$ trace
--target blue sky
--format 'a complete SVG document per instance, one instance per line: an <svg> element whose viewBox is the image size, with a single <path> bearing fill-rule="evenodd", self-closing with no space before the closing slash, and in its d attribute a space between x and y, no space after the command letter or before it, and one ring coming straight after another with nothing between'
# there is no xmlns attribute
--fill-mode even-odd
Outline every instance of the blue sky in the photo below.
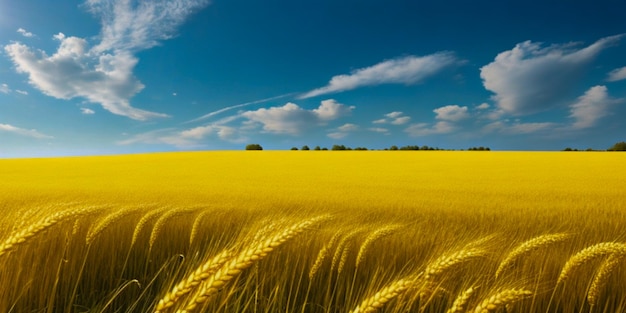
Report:
<svg viewBox="0 0 626 313"><path fill-rule="evenodd" d="M106 154L160 151L241 149L248 143L259 143L267 149L340 144L380 149L394 145L425 145L456 149L485 145L497 150L558 150L566 147L604 149L626 138L626 5L622 0L578 1L373 1L369 0L267 1L231 0L154 0L20 1L0 0L0 157Z"/></svg>

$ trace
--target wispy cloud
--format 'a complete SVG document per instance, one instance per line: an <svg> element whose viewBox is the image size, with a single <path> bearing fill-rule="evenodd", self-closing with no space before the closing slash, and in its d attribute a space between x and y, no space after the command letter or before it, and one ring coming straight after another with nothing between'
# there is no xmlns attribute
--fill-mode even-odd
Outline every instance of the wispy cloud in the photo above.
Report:
<svg viewBox="0 0 626 313"><path fill-rule="evenodd" d="M17 31L19 33L23 36L26 37L33 37L36 36L32 33L27 31L23 28L18 28Z"/></svg>
<svg viewBox="0 0 626 313"><path fill-rule="evenodd" d="M88 0L85 4L86 8L101 20L102 25L99 43L90 49L87 40L59 33L53 37L60 42L56 52L50 55L42 51L32 49L24 44L17 42L5 46L5 50L15 65L18 72L28 75L30 84L45 94L59 99L84 98L91 102L101 104L103 108L115 114L138 120L144 120L157 117L164 117L168 115L134 108L130 103L130 99L145 87L133 74L133 70L139 59L134 55L139 51L148 49L173 36L176 28L180 24L192 13L206 5L209 0L158 0L137 2L125 0Z"/></svg>
<svg viewBox="0 0 626 313"><path fill-rule="evenodd" d="M416 84L433 75L445 68L459 62L452 52L441 52L425 56L409 56L388 60L369 67L358 69L349 74L333 76L326 86L312 90L299 96L302 99L328 94L341 92L367 86L386 84Z"/></svg>
<svg viewBox="0 0 626 313"><path fill-rule="evenodd" d="M257 104L263 103L284 98L287 97L292 96L296 93L289 93L273 97L252 101L231 106L225 107L221 109L208 113L202 116L192 120L186 122L184 123L189 123L201 121L222 113L235 109Z"/></svg>
<svg viewBox="0 0 626 313"><path fill-rule="evenodd" d="M7 94L11 92L11 90L7 84L5 83L1 84L0 85L0 93L2 93Z"/></svg>
<svg viewBox="0 0 626 313"><path fill-rule="evenodd" d="M50 139L54 137L41 133L35 129L27 129L21 128L8 124L0 124L0 131L8 132L16 134L23 136L39 139Z"/></svg>
<svg viewBox="0 0 626 313"><path fill-rule="evenodd" d="M279 107L262 108L254 111L248 111L241 113L241 116L246 118L255 123L262 125L263 130L269 133L297 135L306 129L316 125L323 125L327 122L350 114L354 107L342 104L332 99L321 101L319 108L308 110L302 108L296 104L291 102Z"/></svg>
<svg viewBox="0 0 626 313"><path fill-rule="evenodd" d="M626 66L624 67L615 69L610 72L609 72L608 76L607 81L612 82L618 81L626 79Z"/></svg>
<svg viewBox="0 0 626 313"><path fill-rule="evenodd" d="M554 130L558 125L557 123L547 122L529 122L525 123L517 121L510 123L506 121L496 121L488 124L483 127L483 131L489 133L493 132L505 134L514 135L528 134Z"/></svg>
<svg viewBox="0 0 626 313"><path fill-rule="evenodd" d="M445 134L453 132L456 128L453 124L447 121L440 121L432 125L425 123L420 123L412 124L405 129L405 131L409 136L416 137L428 136L430 135Z"/></svg>
<svg viewBox="0 0 626 313"><path fill-rule="evenodd" d="M610 114L609 110L613 105L624 101L624 99L614 99L609 96L607 87L599 85L600 86L595 86L586 91L584 95L580 96L577 101L570 106L570 117L576 121L572 124L572 128L577 129L582 129L591 127L597 124L600 119Z"/></svg>
<svg viewBox="0 0 626 313"><path fill-rule="evenodd" d="M91 109L87 108L80 108L82 114L88 115L92 115L95 114L95 111Z"/></svg>
<svg viewBox="0 0 626 313"><path fill-rule="evenodd" d="M404 115L404 113L399 111L393 111L395 112L391 112L384 115L385 117L381 119L379 119L372 121L372 123L377 124L383 124L402 125L407 123L410 121L411 117Z"/></svg>
<svg viewBox="0 0 626 313"><path fill-rule="evenodd" d="M15 90L15 92L16 92L23 95L28 95L28 92L27 91L19 90Z"/></svg>
<svg viewBox="0 0 626 313"><path fill-rule="evenodd" d="M327 136L333 139L339 139L344 138L350 134L348 133L354 132L359 130L360 128L357 124L347 123L334 129L329 133L328 132Z"/></svg>
<svg viewBox="0 0 626 313"><path fill-rule="evenodd" d="M513 49L502 52L497 55L494 61L482 67L480 75L485 88L495 94L491 97L496 103L498 111L502 114L522 115L536 113L562 104L567 100L568 92L575 88L583 72L594 58L602 51L618 42L624 35L617 35L603 38L586 47L577 49L578 44L561 44L544 47L539 43L528 41L517 44Z"/></svg>

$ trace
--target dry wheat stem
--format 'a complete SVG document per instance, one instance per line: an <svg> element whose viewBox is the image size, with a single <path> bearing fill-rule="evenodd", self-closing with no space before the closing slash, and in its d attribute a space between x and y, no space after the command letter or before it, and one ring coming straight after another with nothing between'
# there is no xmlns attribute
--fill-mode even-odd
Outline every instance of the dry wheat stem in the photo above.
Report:
<svg viewBox="0 0 626 313"><path fill-rule="evenodd" d="M466 311L466 309L468 302L472 295L478 288L479 287L470 287L464 291L457 297L453 303L453 305L445 312L448 313L462 313Z"/></svg>
<svg viewBox="0 0 626 313"><path fill-rule="evenodd" d="M604 261L598 270L592 282L587 295L587 300L591 307L597 306L600 291L606 284L608 279L613 271L617 268L625 256L622 254L612 254Z"/></svg>
<svg viewBox="0 0 626 313"><path fill-rule="evenodd" d="M613 242L604 242L586 248L580 251L569 259L564 266L557 281L557 284L566 280L575 269L587 262L598 257L613 254L617 254L621 256L626 255L626 244Z"/></svg>
<svg viewBox="0 0 626 313"><path fill-rule="evenodd" d="M529 297L534 294L530 291L519 289L509 289L493 294L492 296L485 299L477 306L472 311L475 313L485 313L494 312L497 310L513 303Z"/></svg>
<svg viewBox="0 0 626 313"><path fill-rule="evenodd" d="M570 234L560 233L558 234L550 234L539 236L524 242L511 251L500 264L495 274L496 278L509 266L519 259L523 255L537 249L548 246L555 243L563 241L569 238Z"/></svg>
<svg viewBox="0 0 626 313"><path fill-rule="evenodd" d="M73 217L76 217L90 213L93 210L90 208L70 210L56 213L43 219L38 222L32 224L28 227L12 233L0 246L0 256L14 249L19 245L24 243L31 238L38 234L55 225Z"/></svg>
<svg viewBox="0 0 626 313"><path fill-rule="evenodd" d="M161 299L159 300L154 313L158 313L172 306L182 297L189 293L203 281L213 274L233 256L234 252L230 249L226 249L200 266L190 275L181 281Z"/></svg>
<svg viewBox="0 0 626 313"><path fill-rule="evenodd" d="M360 263L362 263L364 259L369 247L376 241L384 237L389 235L399 228L401 226L395 225L389 225L391 226L386 226L375 231L368 235L358 251L356 262L356 267L358 267Z"/></svg>
<svg viewBox="0 0 626 313"><path fill-rule="evenodd" d="M254 244L229 261L208 279L201 283L193 297L187 304L184 309L178 312L193 312L213 296L230 281L236 276L256 262L266 256L276 248L292 238L322 221L327 219L327 216L323 216L304 221L292 226L277 234L259 243Z"/></svg>
<svg viewBox="0 0 626 313"><path fill-rule="evenodd" d="M404 292L416 282L413 278L403 278L396 281L385 287L372 296L362 301L354 310L350 311L352 313L369 313L374 312L380 309L388 302L394 298L398 296Z"/></svg>

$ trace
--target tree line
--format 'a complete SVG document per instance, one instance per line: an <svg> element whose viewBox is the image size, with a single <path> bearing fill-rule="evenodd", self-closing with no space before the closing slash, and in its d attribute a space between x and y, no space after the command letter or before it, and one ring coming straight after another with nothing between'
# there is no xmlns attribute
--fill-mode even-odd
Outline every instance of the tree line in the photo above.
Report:
<svg viewBox="0 0 626 313"><path fill-rule="evenodd" d="M622 141L615 144L607 149L605 150L608 151L626 151L626 142ZM606 151L604 150L595 150L591 148L583 149L585 150L581 150L574 148L568 147L562 150L563 151Z"/></svg>
<svg viewBox="0 0 626 313"><path fill-rule="evenodd" d="M289 150L296 151L300 150L305 151L311 150L318 151L326 151L330 150L335 151L357 151L380 150L386 151L409 150L413 150L430 151L451 150L449 149L442 149L438 147L431 147L426 145L420 146L416 145L412 145L400 146L393 145L387 148L381 149L369 149L365 147L358 146L353 148L348 146L342 145L334 145L329 149L326 147L315 146L312 150L307 144L299 148L294 146ZM244 148L247 150L263 150L263 147L259 144L249 144ZM488 151L492 150L488 147L479 146L481 147L470 147L467 151Z"/></svg>

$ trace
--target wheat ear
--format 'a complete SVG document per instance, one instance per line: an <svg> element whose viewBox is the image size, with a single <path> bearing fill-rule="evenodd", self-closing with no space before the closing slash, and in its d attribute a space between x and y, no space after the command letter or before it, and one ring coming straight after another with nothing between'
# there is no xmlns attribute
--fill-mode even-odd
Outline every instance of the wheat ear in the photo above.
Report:
<svg viewBox="0 0 626 313"><path fill-rule="evenodd" d="M194 211L194 209L186 208L176 208L170 210L166 212L158 218L153 227L150 235L149 242L149 247L151 251L158 236L165 225L171 218L184 214L186 214Z"/></svg>
<svg viewBox="0 0 626 313"><path fill-rule="evenodd" d="M346 246L352 238L362 231L362 230L363 229L359 228L353 230L344 236L338 243L334 253L333 256L331 264L331 272L335 270L340 262L340 260Z"/></svg>
<svg viewBox="0 0 626 313"><path fill-rule="evenodd" d="M100 233L117 221L137 211L137 209L118 209L107 215L97 223L91 226L87 232L86 241L87 245L91 244Z"/></svg>
<svg viewBox="0 0 626 313"><path fill-rule="evenodd" d="M144 228L148 222L155 218L160 214L161 214L169 208L158 208L153 210L152 210L142 216L143 217L139 220L134 229L131 242L131 246L135 246L134 245L138 239L141 232Z"/></svg>
<svg viewBox="0 0 626 313"><path fill-rule="evenodd" d="M343 231L337 231L333 236L327 244L325 244L319 252L314 263L309 272L309 278L312 279L320 268L326 258L329 254L330 250L341 237Z"/></svg>
<svg viewBox="0 0 626 313"><path fill-rule="evenodd" d="M189 293L203 281L213 274L230 259L231 259L234 254L232 250L228 249L223 251L200 266L190 275L181 281L161 299L159 300L154 313L158 313L172 306L182 297Z"/></svg>
<svg viewBox="0 0 626 313"><path fill-rule="evenodd" d="M210 211L205 210L198 214L194 220L191 230L190 235L189 242L190 246L191 246L199 231L201 223L204 217L210 213Z"/></svg>
<svg viewBox="0 0 626 313"><path fill-rule="evenodd" d="M382 238L391 234L400 227L396 225L389 225L391 226L386 226L379 229L369 234L364 241L361 246L358 252L356 262L356 267L358 267L360 263L362 263L364 259L369 247L376 241Z"/></svg>
<svg viewBox="0 0 626 313"><path fill-rule="evenodd" d="M490 297L483 300L473 311L475 313L485 313L494 312L499 309L503 307L518 301L529 297L534 294L530 291L518 289L509 289L496 293Z"/></svg>
<svg viewBox="0 0 626 313"><path fill-rule="evenodd" d="M419 295L423 298L431 296L436 289L435 287L437 282L442 275L450 269L458 265L478 257L484 256L485 252L483 249L471 247L472 248L466 248L451 254L443 255L427 266L424 272L424 276L423 278L424 284Z"/></svg>
<svg viewBox="0 0 626 313"><path fill-rule="evenodd" d="M26 242L31 238L53 226L71 218L76 217L90 213L92 209L88 208L86 209L79 209L60 212L53 214L37 222L32 224L26 228L13 232L0 246L0 256L17 248L17 246Z"/></svg>
<svg viewBox="0 0 626 313"><path fill-rule="evenodd" d="M200 284L196 293L186 306L184 310L178 312L192 312L196 310L198 306L203 304L220 290L225 285L244 270L251 266L255 262L265 257L276 248L294 237L322 221L327 219L327 216L310 219L292 226L277 234L259 243L254 244L246 249L236 257L230 260L210 277Z"/></svg>
<svg viewBox="0 0 626 313"><path fill-rule="evenodd" d="M605 285L611 273L618 267L624 256L620 254L612 254L604 261L598 270L592 282L588 292L587 297L588 302L592 308L597 305L600 291Z"/></svg>
<svg viewBox="0 0 626 313"><path fill-rule="evenodd" d="M369 313L374 312L378 310L384 306L389 301L403 293L416 282L413 278L404 278L395 281L389 285L385 287L372 296L362 301L354 310L350 311L352 313Z"/></svg>
<svg viewBox="0 0 626 313"><path fill-rule="evenodd" d="M560 233L558 234L550 234L539 236L524 242L511 251L500 264L495 274L496 278L509 266L519 259L523 255L537 249L548 246L555 243L568 239L571 236L568 234Z"/></svg>
<svg viewBox="0 0 626 313"><path fill-rule="evenodd" d="M610 242L604 242L586 248L580 251L569 259L564 266L557 281L557 284L566 280L576 268L591 260L604 255L617 254L622 255L626 254L626 245L622 243Z"/></svg>
<svg viewBox="0 0 626 313"><path fill-rule="evenodd" d="M470 287L457 296L457 297L453 303L453 305L445 312L448 313L462 313L466 311L466 308L469 300L478 287Z"/></svg>

